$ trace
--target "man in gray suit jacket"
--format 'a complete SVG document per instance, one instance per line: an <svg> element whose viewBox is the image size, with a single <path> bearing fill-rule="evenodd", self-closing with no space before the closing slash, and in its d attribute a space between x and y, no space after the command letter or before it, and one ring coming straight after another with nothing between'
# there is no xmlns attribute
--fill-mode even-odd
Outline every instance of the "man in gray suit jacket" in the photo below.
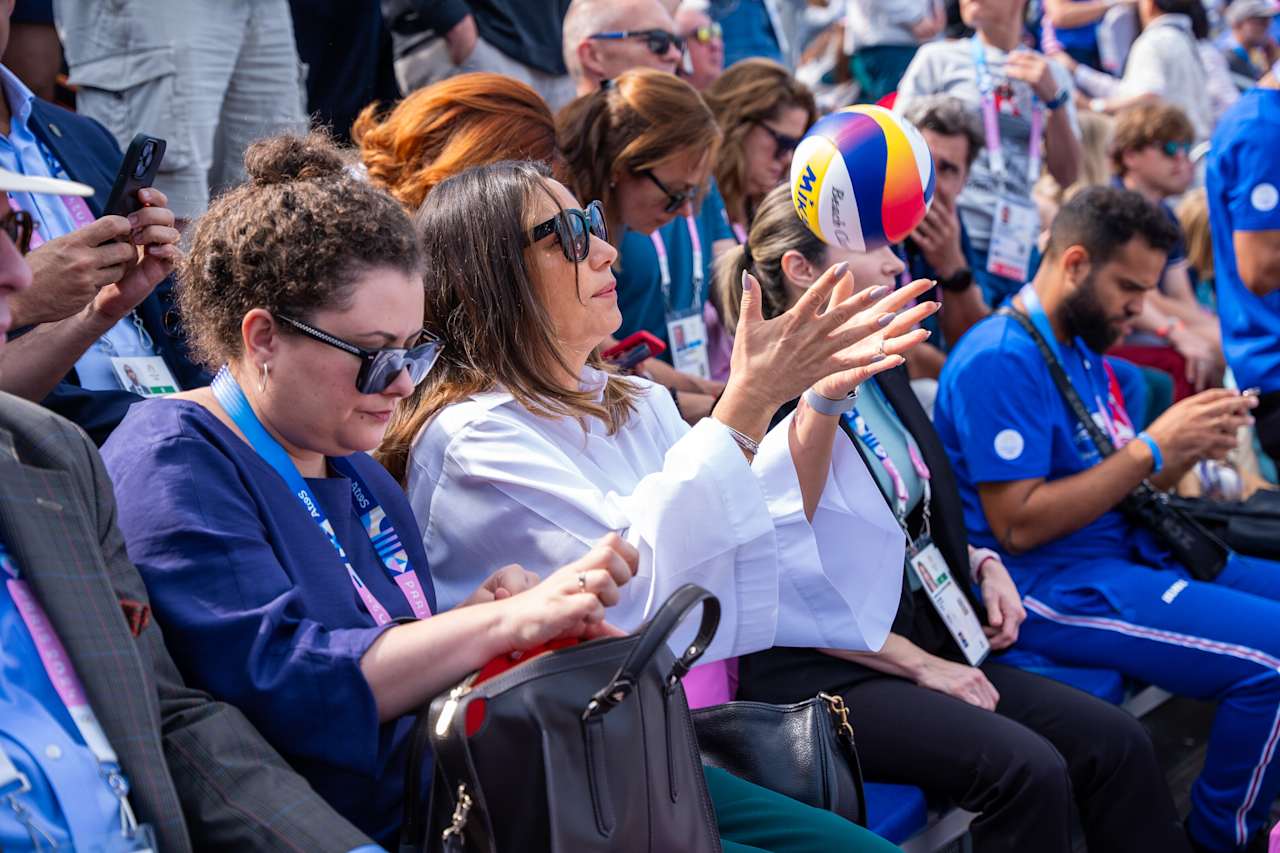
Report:
<svg viewBox="0 0 1280 853"><path fill-rule="evenodd" d="M95 447L80 428L34 404L0 393L0 581L0 630L5 644L0 669L0 849L60 848L184 851L200 848L247 850L349 851L372 844L333 810L278 755L236 709L184 685L150 613L147 594L116 526L114 494ZM32 282L18 245L30 236L31 218L10 207L7 193L83 194L91 188L69 182L30 178L0 169L0 347L9 326L8 298Z"/></svg>

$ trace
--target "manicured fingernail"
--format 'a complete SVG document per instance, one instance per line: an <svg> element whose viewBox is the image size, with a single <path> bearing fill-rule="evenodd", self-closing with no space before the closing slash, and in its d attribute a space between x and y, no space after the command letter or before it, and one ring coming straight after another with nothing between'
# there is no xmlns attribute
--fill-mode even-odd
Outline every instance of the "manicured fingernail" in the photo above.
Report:
<svg viewBox="0 0 1280 853"><path fill-rule="evenodd" d="M744 291L749 291L752 287L752 278L748 272L745 269L742 273L742 287Z"/></svg>
<svg viewBox="0 0 1280 853"><path fill-rule="evenodd" d="M139 223L137 214L131 214L127 217L131 226L136 227Z"/></svg>
<svg viewBox="0 0 1280 853"><path fill-rule="evenodd" d="M883 353L878 353L870 359L870 363L874 363L878 362L882 360L886 357Z"/></svg>
<svg viewBox="0 0 1280 853"><path fill-rule="evenodd" d="M839 281L845 276L849 268L849 264L846 262L841 262L834 267L832 271L835 280Z"/></svg>
<svg viewBox="0 0 1280 853"><path fill-rule="evenodd" d="M886 313L877 318L876 324L880 327L884 327L888 325L892 322L896 315L892 313Z"/></svg>
<svg viewBox="0 0 1280 853"><path fill-rule="evenodd" d="M932 331L930 330L926 330L924 337L922 340L928 340L932 335Z"/></svg>
<svg viewBox="0 0 1280 853"><path fill-rule="evenodd" d="M890 290L888 286L882 286L873 287L868 293L868 299L877 300L888 294Z"/></svg>

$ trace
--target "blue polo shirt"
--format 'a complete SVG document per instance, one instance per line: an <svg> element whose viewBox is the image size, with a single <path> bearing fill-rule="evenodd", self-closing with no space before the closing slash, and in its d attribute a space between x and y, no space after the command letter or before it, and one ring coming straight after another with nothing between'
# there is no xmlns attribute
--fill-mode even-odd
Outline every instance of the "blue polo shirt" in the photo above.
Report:
<svg viewBox="0 0 1280 853"><path fill-rule="evenodd" d="M971 544L997 550L1024 592L1056 567L1089 559L1127 553L1133 543L1132 527L1117 511L1108 512L1082 529L1019 555L1008 554L999 544L986 518L978 493L979 484L1039 478L1054 480L1077 474L1100 463L1102 458L1056 388L1048 367L1031 337L1014 319L995 313L974 326L954 347L942 370L933 422L955 470ZM1132 429L1117 402L1115 390L1101 358L1078 340L1058 346L1066 373L1101 425L1104 406L1123 438L1131 437Z"/></svg>
<svg viewBox="0 0 1280 853"><path fill-rule="evenodd" d="M619 341L641 329L668 343L668 349L659 357L670 363L670 343L667 339L666 314L657 250L650 235L628 230L622 238L618 260L614 268L622 325L614 335ZM658 230L667 252L671 277L670 300L672 311L686 311L691 308L702 309L711 292L713 269L712 246L718 240L735 239L725 213L723 200L713 181L694 219L702 249L703 284L701 293L696 297L693 291L693 247L685 218L678 217Z"/></svg>
<svg viewBox="0 0 1280 853"><path fill-rule="evenodd" d="M1215 264L1216 292L1225 356L1240 388L1261 387L1264 392L1280 391L1280 290L1259 297L1248 290L1240 278L1233 241L1234 231L1280 231L1280 90L1256 88L1248 91L1224 115L1213 134L1206 175L1206 181Z"/></svg>

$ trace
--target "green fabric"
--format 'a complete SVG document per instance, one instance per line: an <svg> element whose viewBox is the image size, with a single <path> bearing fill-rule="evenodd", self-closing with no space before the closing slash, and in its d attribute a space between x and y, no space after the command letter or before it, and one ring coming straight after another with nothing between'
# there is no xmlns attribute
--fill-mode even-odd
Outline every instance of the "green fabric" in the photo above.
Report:
<svg viewBox="0 0 1280 853"><path fill-rule="evenodd" d="M916 510L923 497L924 484L912 463L907 441L914 442L894 410L873 379L863 384L855 410L862 418L886 451L904 480L908 493L907 516ZM883 492L891 496L896 494L892 481L884 467L864 443L862 447L866 451L869 467ZM896 509L896 498L892 506Z"/></svg>
<svg viewBox="0 0 1280 853"><path fill-rule="evenodd" d="M901 853L900 848L869 831L825 810L814 808L743 780L717 768L703 766L706 783L716 812L724 852L729 853L828 853L835 851L853 853Z"/></svg>
<svg viewBox="0 0 1280 853"><path fill-rule="evenodd" d="M1144 429L1172 405L1174 401L1174 383L1172 377L1167 373L1158 369L1138 364L1142 372L1148 391L1148 399L1145 413L1141 415L1140 428Z"/></svg>
<svg viewBox="0 0 1280 853"><path fill-rule="evenodd" d="M851 58L851 71L859 86L858 101L865 103L874 103L897 89L898 85L918 48L913 45L879 45L858 49Z"/></svg>

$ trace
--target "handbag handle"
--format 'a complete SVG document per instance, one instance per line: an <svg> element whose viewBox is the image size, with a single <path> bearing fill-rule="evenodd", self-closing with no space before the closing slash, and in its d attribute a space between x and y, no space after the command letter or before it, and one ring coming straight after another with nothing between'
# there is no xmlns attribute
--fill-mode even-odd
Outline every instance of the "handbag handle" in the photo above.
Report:
<svg viewBox="0 0 1280 853"><path fill-rule="evenodd" d="M703 604L701 622L694 640L672 667L666 678L669 687L679 682L703 654L714 636L719 624L720 608L718 599L705 589L692 584L686 584L677 589L662 606L654 617L639 632L637 642L609 683L592 697L582 715L584 721L606 713L626 699L653 657L696 604Z"/></svg>

